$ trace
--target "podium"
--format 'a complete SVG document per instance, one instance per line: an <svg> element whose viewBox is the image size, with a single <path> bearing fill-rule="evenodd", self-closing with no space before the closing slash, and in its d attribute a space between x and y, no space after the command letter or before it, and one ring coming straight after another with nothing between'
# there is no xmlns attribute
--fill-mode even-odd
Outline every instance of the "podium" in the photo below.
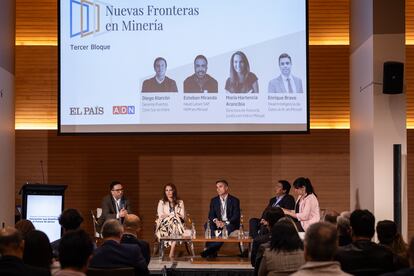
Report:
<svg viewBox="0 0 414 276"><path fill-rule="evenodd" d="M24 184L19 192L22 194L22 218L30 220L34 225L36 229L44 232L48 237L51 243L55 240L60 239L62 231L58 219L64 208L64 193L67 187L66 185L40 184Z"/></svg>

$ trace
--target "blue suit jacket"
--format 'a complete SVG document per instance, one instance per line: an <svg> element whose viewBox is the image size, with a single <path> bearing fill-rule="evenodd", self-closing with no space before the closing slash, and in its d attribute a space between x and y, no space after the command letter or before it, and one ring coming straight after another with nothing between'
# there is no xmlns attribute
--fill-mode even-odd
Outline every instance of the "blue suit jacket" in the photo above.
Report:
<svg viewBox="0 0 414 276"><path fill-rule="evenodd" d="M232 229L238 229L240 226L240 203L239 199L229 194L227 198L227 202L226 211L227 218L232 227L235 227ZM219 196L217 196L211 199L209 215L209 220L212 221L216 218L219 220L222 220L221 211L221 205Z"/></svg>
<svg viewBox="0 0 414 276"><path fill-rule="evenodd" d="M134 267L137 275L149 275L147 264L142 254L139 246L135 244L121 244L115 241L111 240L107 240L100 247L96 249L92 258L89 264L90 267L97 268L111 268L130 267Z"/></svg>

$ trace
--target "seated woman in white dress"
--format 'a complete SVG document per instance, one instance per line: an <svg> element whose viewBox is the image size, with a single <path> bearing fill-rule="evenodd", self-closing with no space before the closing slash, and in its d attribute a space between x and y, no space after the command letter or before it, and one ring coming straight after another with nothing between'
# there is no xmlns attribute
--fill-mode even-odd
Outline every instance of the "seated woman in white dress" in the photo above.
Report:
<svg viewBox="0 0 414 276"><path fill-rule="evenodd" d="M177 190L174 184L169 183L164 186L164 191L163 198L158 202L157 213L158 218L156 222L156 235L158 238L168 236L178 236L184 234L184 228L185 212L184 205L183 201L178 198ZM174 256L175 242L170 242L168 243L163 243L167 246L171 246L169 257L173 258Z"/></svg>

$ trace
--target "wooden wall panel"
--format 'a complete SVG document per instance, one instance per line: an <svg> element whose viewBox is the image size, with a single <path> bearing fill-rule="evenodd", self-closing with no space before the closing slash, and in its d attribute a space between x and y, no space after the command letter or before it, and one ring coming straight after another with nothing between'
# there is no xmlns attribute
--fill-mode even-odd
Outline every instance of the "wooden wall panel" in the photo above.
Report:
<svg viewBox="0 0 414 276"><path fill-rule="evenodd" d="M16 0L16 45L57 45L57 0L38 0L34 2L30 0ZM349 44L349 0L309 0L309 33L310 43L316 45L339 45ZM406 0L406 41L411 44L414 43L414 0Z"/></svg>
<svg viewBox="0 0 414 276"><path fill-rule="evenodd" d="M16 45L57 45L57 0L38 0L34 2L30 0L16 0ZM329 43L338 44L346 44L349 40L349 33L348 29L349 23L349 0L309 0L309 18L310 40L312 44L325 44Z"/></svg>
<svg viewBox="0 0 414 276"><path fill-rule="evenodd" d="M349 46L311 46L309 52L309 66L310 88L310 112L311 127L316 128L349 128Z"/></svg>
<svg viewBox="0 0 414 276"><path fill-rule="evenodd" d="M406 54L405 71L404 78L405 76L407 107L407 124L410 128L414 128L414 45L407 45L406 48Z"/></svg>
<svg viewBox="0 0 414 276"><path fill-rule="evenodd" d="M57 122L57 80L58 76L57 71L57 48L52 46L17 46L16 51L15 88L15 99L16 119L15 123L17 128L24 128L28 126L41 126L44 128L56 128Z"/></svg>
<svg viewBox="0 0 414 276"><path fill-rule="evenodd" d="M16 45L57 45L57 6L58 0L38 0L34 1L30 0L16 0Z"/></svg>
<svg viewBox="0 0 414 276"><path fill-rule="evenodd" d="M40 180L38 158L44 156L48 183L68 184L66 207L78 208L86 218L85 227L92 232L89 216L89 210L98 207L103 196L107 194L110 181L114 179L122 180L126 187L126 193L132 200L134 209L144 220L144 239L151 241L157 201L161 198L163 184L173 181L178 187L179 193L185 202L187 212L194 218L199 234L207 216L210 198L215 196L215 182L219 177L229 180L231 192L240 198L245 219L260 215L272 194L274 181L280 179L292 181L299 176L308 176L313 182L319 197L321 207L340 211L347 210L349 205L349 130L314 130L310 135L236 136L227 135L211 136L192 135L184 136L160 136L56 136L56 131L16 131L16 183L21 183L27 180L35 182ZM16 196L18 191L20 186L16 185Z"/></svg>
<svg viewBox="0 0 414 276"><path fill-rule="evenodd" d="M337 44L342 45L349 44L349 0L309 0L309 40L310 44L334 45Z"/></svg>
<svg viewBox="0 0 414 276"><path fill-rule="evenodd" d="M16 128L23 128L28 125L52 128L57 126L57 48L52 46L17 46L16 51ZM309 54L310 62L310 94L311 126L321 128L349 127L349 69L348 46L311 46Z"/></svg>

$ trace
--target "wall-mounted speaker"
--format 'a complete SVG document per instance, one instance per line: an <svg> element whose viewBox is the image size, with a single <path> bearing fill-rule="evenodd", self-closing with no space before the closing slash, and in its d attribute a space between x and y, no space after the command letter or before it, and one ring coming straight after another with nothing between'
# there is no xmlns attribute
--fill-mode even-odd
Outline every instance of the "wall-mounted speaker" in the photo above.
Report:
<svg viewBox="0 0 414 276"><path fill-rule="evenodd" d="M384 63L383 68L383 93L386 94L399 94L403 93L404 71L404 63L400 62L390 61Z"/></svg>

